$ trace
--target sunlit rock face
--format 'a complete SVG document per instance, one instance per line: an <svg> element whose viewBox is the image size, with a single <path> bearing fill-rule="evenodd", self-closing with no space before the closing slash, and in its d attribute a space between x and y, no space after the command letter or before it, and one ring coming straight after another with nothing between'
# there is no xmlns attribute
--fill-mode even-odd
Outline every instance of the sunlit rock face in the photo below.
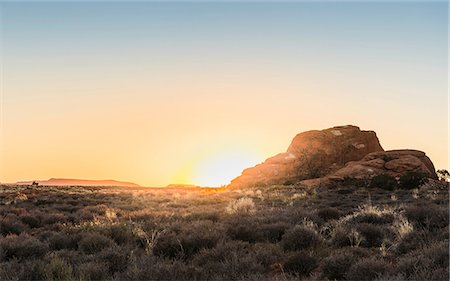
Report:
<svg viewBox="0 0 450 281"><path fill-rule="evenodd" d="M395 150L371 153L367 155L359 161L353 161L349 162L341 169L329 176L330 179L337 180L343 179L345 177L364 178L380 174L388 174L397 177L408 171L422 172L432 178L437 179L434 166L431 160L426 155L424 152L416 150L408 150Z"/></svg>
<svg viewBox="0 0 450 281"><path fill-rule="evenodd" d="M383 151L375 132L371 131L362 131L359 127L349 125L330 128L323 130L316 130L304 132L297 135L291 143L286 152L273 156L262 163L251 168L245 169L240 176L231 181L230 187L242 187L263 184L283 184L289 181L297 181L302 179L317 178L336 171L343 167L348 161L358 161L371 152L381 152Z"/></svg>

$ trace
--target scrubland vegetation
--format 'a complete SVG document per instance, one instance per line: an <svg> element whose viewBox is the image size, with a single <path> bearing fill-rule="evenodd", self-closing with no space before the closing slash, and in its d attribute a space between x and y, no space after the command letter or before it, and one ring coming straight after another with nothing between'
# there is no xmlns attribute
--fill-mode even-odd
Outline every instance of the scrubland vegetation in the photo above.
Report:
<svg viewBox="0 0 450 281"><path fill-rule="evenodd" d="M347 178L341 183L312 188L300 185L260 186L244 189L226 189L172 188L168 189L81 187L0 186L0 280L398 280L448 280L449 248L448 185L437 181L421 182L419 187L408 188L406 179L399 183L381 176L370 183Z"/></svg>

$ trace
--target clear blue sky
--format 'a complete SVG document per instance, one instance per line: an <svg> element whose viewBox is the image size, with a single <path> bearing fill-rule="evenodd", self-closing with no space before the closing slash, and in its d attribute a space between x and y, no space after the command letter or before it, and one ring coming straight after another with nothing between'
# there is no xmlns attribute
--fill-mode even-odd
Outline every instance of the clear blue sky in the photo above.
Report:
<svg viewBox="0 0 450 281"><path fill-rule="evenodd" d="M426 151L438 168L448 168L448 101L447 97L448 63L448 5L447 1L427 2L418 2L224 3L199 2L173 3L144 2L76 3L43 2L1 3L2 45L2 166L0 180L11 181L28 178L64 177L125 179L148 185L161 185L175 181L192 181L203 176L194 176L201 160L229 150L246 151L255 156L240 159L244 167L286 149L293 136L301 131L345 124L354 124L377 132L385 149L414 148ZM31 143L28 137L31 133L35 136Z"/></svg>

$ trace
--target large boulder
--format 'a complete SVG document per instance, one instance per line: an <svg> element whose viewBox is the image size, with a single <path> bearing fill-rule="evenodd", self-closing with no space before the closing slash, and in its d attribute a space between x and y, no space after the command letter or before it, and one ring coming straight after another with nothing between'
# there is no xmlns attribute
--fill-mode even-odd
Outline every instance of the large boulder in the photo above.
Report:
<svg viewBox="0 0 450 281"><path fill-rule="evenodd" d="M244 170L240 176L231 181L230 187L238 187L265 184L282 184L289 181L297 181L302 179L315 178L334 172L343 167L346 162L353 161L358 161L371 152L381 152L383 151L375 132L371 131L363 131L358 127L349 125L335 127L323 130L316 130L304 132L297 135L291 143L286 152L278 154L255 166Z"/></svg>
<svg viewBox="0 0 450 281"><path fill-rule="evenodd" d="M423 151L404 149L406 150L392 150L388 151L371 153L367 155L359 161L353 161L349 162L342 168L327 177L334 180L339 180L346 177L359 178L365 178L376 175L383 174L388 174L397 177L408 171L422 172L430 178L437 179L434 166L431 160L430 160Z"/></svg>

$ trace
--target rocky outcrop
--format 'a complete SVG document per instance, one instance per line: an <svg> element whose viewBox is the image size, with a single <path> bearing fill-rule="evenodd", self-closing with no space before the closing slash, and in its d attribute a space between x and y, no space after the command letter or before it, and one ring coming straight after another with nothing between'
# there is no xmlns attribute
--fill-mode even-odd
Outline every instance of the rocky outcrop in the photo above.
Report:
<svg viewBox="0 0 450 281"><path fill-rule="evenodd" d="M332 173L343 167L346 162L360 160L369 153L383 151L375 132L371 131L363 131L355 126L348 125L330 128L321 131L317 130L309 131L298 134L291 143L286 152L277 155L268 159L264 162L251 168L245 169L240 176L231 181L230 187L239 187L263 184L282 184L288 181L297 181L301 179L312 178L317 178L326 174Z"/></svg>
<svg viewBox="0 0 450 281"><path fill-rule="evenodd" d="M359 161L352 161L347 163L344 167L328 176L329 179L334 180L344 179L345 177L362 178L366 178L374 175L383 174L389 174L395 177L398 177L408 171L412 171L421 172L429 176L430 178L437 179L434 166L431 160L426 155L424 152L416 150L392 150L388 151L371 153L367 155Z"/></svg>

